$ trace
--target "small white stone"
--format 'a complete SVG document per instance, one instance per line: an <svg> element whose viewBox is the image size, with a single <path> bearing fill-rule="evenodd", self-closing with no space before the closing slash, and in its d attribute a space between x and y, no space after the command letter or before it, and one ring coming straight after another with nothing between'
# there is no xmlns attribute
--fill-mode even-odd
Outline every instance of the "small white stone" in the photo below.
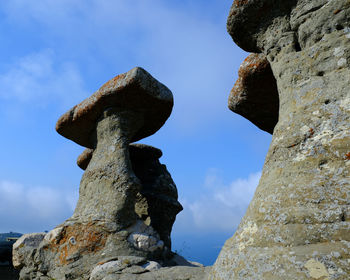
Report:
<svg viewBox="0 0 350 280"><path fill-rule="evenodd" d="M115 261L112 261L99 265L96 266L91 272L89 280L101 279L101 275L103 275L109 273L116 272L122 269L123 267L121 261L117 261L119 260Z"/></svg>
<svg viewBox="0 0 350 280"><path fill-rule="evenodd" d="M158 262L152 261L147 262L146 264L142 265L143 268L149 271L152 271L160 269L162 267Z"/></svg>

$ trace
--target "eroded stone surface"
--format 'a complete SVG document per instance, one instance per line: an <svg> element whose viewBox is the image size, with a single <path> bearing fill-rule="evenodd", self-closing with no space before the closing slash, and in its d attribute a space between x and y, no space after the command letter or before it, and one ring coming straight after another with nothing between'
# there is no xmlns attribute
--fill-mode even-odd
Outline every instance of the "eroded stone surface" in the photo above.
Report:
<svg viewBox="0 0 350 280"><path fill-rule="evenodd" d="M261 129L271 134L278 120L279 100L276 80L273 75L270 65L264 54L250 54L241 65L238 72L239 76L230 94L228 102L228 106L230 110L241 115L249 120Z"/></svg>
<svg viewBox="0 0 350 280"><path fill-rule="evenodd" d="M247 212L234 236L227 241L218 258L211 273L211 279L347 279L350 274L350 163L348 155L350 151L350 108L349 104L350 92L349 88L350 82L350 2L341 0L325 1L260 1L236 1L231 10L228 22L228 29L235 40L246 49L262 52L267 56L277 81L280 103L279 118L265 163L261 180ZM267 11L258 10L268 4L273 6ZM238 31L238 26L242 27L243 31ZM256 17L261 11L261 17Z"/></svg>

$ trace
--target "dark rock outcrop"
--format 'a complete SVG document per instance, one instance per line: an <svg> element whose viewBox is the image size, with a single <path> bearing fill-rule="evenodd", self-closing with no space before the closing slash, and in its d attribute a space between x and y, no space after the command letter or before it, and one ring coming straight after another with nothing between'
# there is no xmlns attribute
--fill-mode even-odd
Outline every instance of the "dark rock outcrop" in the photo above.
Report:
<svg viewBox="0 0 350 280"><path fill-rule="evenodd" d="M228 21L228 30L236 43L247 51L264 53L270 63L278 87L280 106L278 122L274 130L272 142L267 155L260 182L252 201L234 236L226 242L211 272L211 279L340 279L348 279L350 272L349 260L350 252L350 101L350 2L342 0L327 1L323 0L291 0L287 1L265 0L236 0L231 9Z"/></svg>
<svg viewBox="0 0 350 280"><path fill-rule="evenodd" d="M270 65L264 54L250 54L241 65L238 72L239 76L229 96L228 105L229 109L238 114L246 118L261 129L271 134L278 120L279 100L276 80L273 75Z"/></svg>

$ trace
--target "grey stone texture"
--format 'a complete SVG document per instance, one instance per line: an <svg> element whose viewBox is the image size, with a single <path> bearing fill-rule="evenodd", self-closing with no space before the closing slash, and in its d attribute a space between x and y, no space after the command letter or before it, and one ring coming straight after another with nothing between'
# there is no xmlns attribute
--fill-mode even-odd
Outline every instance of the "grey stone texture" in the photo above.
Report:
<svg viewBox="0 0 350 280"><path fill-rule="evenodd" d="M253 199L234 236L226 242L211 272L210 279L296 279L349 279L350 275L350 68L350 0L313 0L285 1L263 0L237 0L233 3L228 21L228 30L236 43L247 51L264 53L269 61L277 83L280 103L279 120L274 130L273 137L265 162L261 179Z"/></svg>
<svg viewBox="0 0 350 280"><path fill-rule="evenodd" d="M170 231L176 215L183 208L177 201L177 192L176 187L165 167L158 162L162 151L146 145L130 146L132 142L156 132L170 115L173 101L171 92L141 68L135 68L127 73L118 76L107 83L99 90L60 118L56 126L57 131L64 136L80 144L93 149L92 155L80 182L79 199L73 215L67 220L45 235L40 235L41 241L34 243L29 241L33 239L31 235L24 235L18 243L16 255L16 267L21 268L20 279L39 279L82 280L89 279L94 268L100 264L121 260L126 266L121 269L136 274L145 271L144 264L150 261L157 261L164 265L170 264L174 254L170 249ZM153 216L163 210L161 218ZM89 151L83 156L89 159ZM134 159L133 165L130 158Z"/></svg>
<svg viewBox="0 0 350 280"><path fill-rule="evenodd" d="M249 120L261 129L271 134L278 120L279 106L279 100L276 79L274 78L270 64L264 54L260 53L261 54L250 54L241 65L238 72L239 76L229 96L228 103L229 109Z"/></svg>

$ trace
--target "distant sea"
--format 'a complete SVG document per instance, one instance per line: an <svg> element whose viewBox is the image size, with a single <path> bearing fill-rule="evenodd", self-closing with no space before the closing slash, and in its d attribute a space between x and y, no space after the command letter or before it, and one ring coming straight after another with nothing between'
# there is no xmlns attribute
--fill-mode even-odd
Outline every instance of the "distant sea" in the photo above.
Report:
<svg viewBox="0 0 350 280"><path fill-rule="evenodd" d="M172 233L172 251L173 251L181 255L190 261L195 261L207 266L213 265L219 254L226 240L230 238L234 234L231 232L229 233L200 233L196 234L194 233L188 234Z"/></svg>

